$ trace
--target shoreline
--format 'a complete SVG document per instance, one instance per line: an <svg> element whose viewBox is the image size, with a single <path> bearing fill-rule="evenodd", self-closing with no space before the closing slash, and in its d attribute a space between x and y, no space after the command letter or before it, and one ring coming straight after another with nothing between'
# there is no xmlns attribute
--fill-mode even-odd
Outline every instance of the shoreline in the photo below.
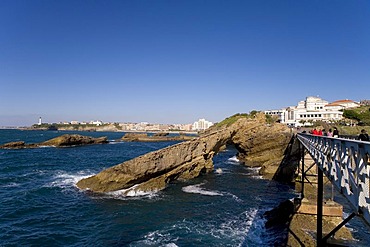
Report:
<svg viewBox="0 0 370 247"><path fill-rule="evenodd" d="M0 130L19 130L23 131L27 130L32 131L69 131L90 132L109 132L130 133L161 133L182 134L194 134L198 135L199 133L196 131L189 131L169 130L168 131L158 130L159 131L153 130L146 131L140 130L122 130L102 129L103 130L95 129L96 130L88 129L84 130L80 129L58 129L52 130L40 128L22 127L0 127Z"/></svg>

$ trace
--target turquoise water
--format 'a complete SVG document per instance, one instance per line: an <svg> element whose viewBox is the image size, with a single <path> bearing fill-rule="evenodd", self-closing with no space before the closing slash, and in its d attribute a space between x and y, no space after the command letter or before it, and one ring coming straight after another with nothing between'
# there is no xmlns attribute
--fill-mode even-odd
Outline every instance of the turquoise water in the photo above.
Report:
<svg viewBox="0 0 370 247"><path fill-rule="evenodd" d="M170 184L167 189L157 193L125 197L117 193L111 193L98 195L78 190L75 185L79 179L93 175L104 169L148 152L176 143L172 142L159 143L115 142L114 140L121 138L124 133L85 133L80 134L95 136L109 136L110 144L65 148L46 148L15 150L0 150L0 246L7 246L272 246L281 237L278 233L265 231L263 213L277 205L282 201L293 197L294 193L291 188L261 179L257 174L257 170L240 165L235 157L237 151L231 147L214 158L215 172L189 181ZM30 143L43 141L68 132L0 130L0 144L12 141L23 140Z"/></svg>

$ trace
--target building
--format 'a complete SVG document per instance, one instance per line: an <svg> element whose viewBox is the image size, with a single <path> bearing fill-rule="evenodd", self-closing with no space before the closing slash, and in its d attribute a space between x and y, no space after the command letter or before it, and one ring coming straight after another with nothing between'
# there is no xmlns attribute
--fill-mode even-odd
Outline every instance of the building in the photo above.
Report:
<svg viewBox="0 0 370 247"><path fill-rule="evenodd" d="M199 119L199 120L193 123L192 128L194 130L203 130L207 129L213 125L213 123L208 121L204 119Z"/></svg>
<svg viewBox="0 0 370 247"><path fill-rule="evenodd" d="M313 122L317 121L321 121L330 122L341 120L343 117L343 110L346 109L360 106L359 104L351 100L341 100L335 101L331 103L318 97L313 97L311 96L306 98L306 100L298 102L298 105L285 108L278 110L273 110L265 111L265 114L275 116L278 118L281 123L284 123L290 126L298 127L301 126L310 126Z"/></svg>
<svg viewBox="0 0 370 247"><path fill-rule="evenodd" d="M91 123L89 124L99 126L103 125L103 122L99 120L94 120L89 122Z"/></svg>

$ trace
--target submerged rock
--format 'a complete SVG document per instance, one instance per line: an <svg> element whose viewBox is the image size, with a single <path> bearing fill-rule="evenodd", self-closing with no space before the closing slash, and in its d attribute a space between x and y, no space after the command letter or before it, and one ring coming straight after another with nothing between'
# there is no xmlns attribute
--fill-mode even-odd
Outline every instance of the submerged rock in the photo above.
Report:
<svg viewBox="0 0 370 247"><path fill-rule="evenodd" d="M274 173L281 161L284 153L285 148L289 142L291 135L289 128L282 124L267 124L265 120L265 116L262 114L254 119L242 118L233 124L219 129L213 129L213 132L205 134L193 140L184 142L156 151L146 154L112 167L102 171L94 176L80 180L76 185L81 189L87 189L96 192L107 192L123 190L127 193L133 190L146 192L164 189L166 184L175 180L187 180L198 176L203 173L209 172L213 170L213 156L228 144L234 144L240 153L239 158L248 165L259 166L274 166L274 169L264 169L269 172Z"/></svg>
<svg viewBox="0 0 370 247"><path fill-rule="evenodd" d="M84 136L76 134L66 134L49 140L44 142L32 144L27 144L23 141L12 142L4 144L5 145L0 145L0 149L13 149L34 148L49 146L58 147L63 147L76 146L92 144L99 144L108 143L107 137L102 137L96 138L88 136Z"/></svg>

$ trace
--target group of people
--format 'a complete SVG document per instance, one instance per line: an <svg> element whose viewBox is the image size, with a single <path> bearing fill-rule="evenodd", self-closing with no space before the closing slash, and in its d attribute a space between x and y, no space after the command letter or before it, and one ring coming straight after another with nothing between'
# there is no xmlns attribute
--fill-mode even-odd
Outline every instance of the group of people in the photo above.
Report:
<svg viewBox="0 0 370 247"><path fill-rule="evenodd" d="M338 127L334 127L334 130L331 129L331 127L327 133L325 130L326 129L317 129L315 128L309 132L310 134L320 136L337 137L339 137L339 132L337 128ZM362 129L361 132L357 138L358 140L363 141L370 141L369 135L368 135L366 130L364 129Z"/></svg>
<svg viewBox="0 0 370 247"><path fill-rule="evenodd" d="M320 136L337 137L339 137L339 132L337 128L338 127L334 127L334 130L331 129L331 127L327 133L325 129L318 129L318 131L315 127L311 132L310 130L310 134Z"/></svg>

